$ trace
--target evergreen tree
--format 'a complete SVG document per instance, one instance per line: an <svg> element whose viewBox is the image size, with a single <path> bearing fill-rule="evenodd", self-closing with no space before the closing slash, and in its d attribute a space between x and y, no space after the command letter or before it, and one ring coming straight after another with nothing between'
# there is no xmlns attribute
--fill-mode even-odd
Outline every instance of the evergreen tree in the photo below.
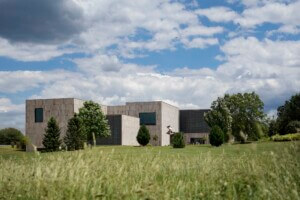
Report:
<svg viewBox="0 0 300 200"><path fill-rule="evenodd" d="M220 127L215 125L216 126L213 126L210 132L209 136L210 144L213 146L217 146L217 147L223 144L224 140L224 134L221 128Z"/></svg>
<svg viewBox="0 0 300 200"><path fill-rule="evenodd" d="M55 119L56 118L51 117L48 122L47 127L45 130L45 134L42 142L46 151L58 151L61 144L60 135L60 129Z"/></svg>
<svg viewBox="0 0 300 200"><path fill-rule="evenodd" d="M150 135L149 131L145 125L142 125L139 130L138 133L137 137L136 137L139 144L143 146L145 146L149 143L150 139Z"/></svg>
<svg viewBox="0 0 300 200"><path fill-rule="evenodd" d="M85 135L83 130L82 121L78 116L76 113L73 118L71 118L68 122L68 126L67 130L66 135L64 138L64 142L69 150L76 150L83 149L84 147L84 143L86 140L86 135Z"/></svg>

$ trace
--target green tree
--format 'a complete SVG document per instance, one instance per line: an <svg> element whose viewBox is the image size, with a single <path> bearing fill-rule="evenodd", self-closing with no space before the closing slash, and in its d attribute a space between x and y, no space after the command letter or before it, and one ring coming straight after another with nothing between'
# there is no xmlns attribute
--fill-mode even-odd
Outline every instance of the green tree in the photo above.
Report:
<svg viewBox="0 0 300 200"><path fill-rule="evenodd" d="M47 128L45 130L45 134L42 142L46 151L58 151L61 144L60 135L60 129L55 119L56 118L51 117L48 122L47 124Z"/></svg>
<svg viewBox="0 0 300 200"><path fill-rule="evenodd" d="M216 125L220 127L222 130L224 134L224 141L227 142L228 142L231 132L232 119L230 111L228 108L224 99L219 97L217 100L213 101L211 106L211 110L206 113L205 114L205 120L209 126L211 128Z"/></svg>
<svg viewBox="0 0 300 200"><path fill-rule="evenodd" d="M223 144L224 140L224 134L222 130L219 126L215 125L215 127L214 125L210 131L209 138L209 140L211 145L213 146L217 146L217 147Z"/></svg>
<svg viewBox="0 0 300 200"><path fill-rule="evenodd" d="M145 125L142 125L139 130L136 138L139 144L143 146L145 146L149 143L150 139L150 135L149 131Z"/></svg>
<svg viewBox="0 0 300 200"><path fill-rule="evenodd" d="M268 136L270 137L277 134L278 133L278 129L277 124L275 119L270 119L268 122L268 128L269 126L268 132Z"/></svg>
<svg viewBox="0 0 300 200"><path fill-rule="evenodd" d="M265 115L263 110L264 108L264 104L256 93L252 92L253 93L241 93L230 95L227 94L223 97L229 110L232 118L232 134L237 141L243 142L244 138L243 134L245 134L246 138L253 140L258 140L261 136L261 128L259 127L265 120L266 115Z"/></svg>
<svg viewBox="0 0 300 200"><path fill-rule="evenodd" d="M296 133L300 132L300 121L291 121L291 123L290 121L286 127L286 131L289 133Z"/></svg>
<svg viewBox="0 0 300 200"><path fill-rule="evenodd" d="M84 143L86 140L86 136L83 129L81 117L80 119L76 113L73 118L71 118L68 122L68 127L66 132L66 136L64 138L64 142L69 150L76 150L83 149L84 147Z"/></svg>
<svg viewBox="0 0 300 200"><path fill-rule="evenodd" d="M8 145L15 144L23 140L24 136L18 129L12 128L5 128L0 130L0 144L3 145Z"/></svg>
<svg viewBox="0 0 300 200"><path fill-rule="evenodd" d="M175 133L174 133L172 137L172 144L173 148L183 148L185 147L185 143L183 135L183 133L179 132Z"/></svg>
<svg viewBox="0 0 300 200"><path fill-rule="evenodd" d="M290 122L295 121L300 121L300 93L297 93L290 98L290 100L286 101L284 105L277 108L277 122L278 132L281 134L288 134L289 132L288 127L287 127Z"/></svg>
<svg viewBox="0 0 300 200"><path fill-rule="evenodd" d="M224 141L228 141L230 135L233 135L237 141L244 142L248 138L252 140L258 140L267 130L265 123L265 115L263 111L264 105L260 99L258 95L253 92L251 93L240 93L231 95L227 94L222 98L218 98L217 100L213 102L211 106L211 110L205 115L205 119L209 126L212 127L216 125L221 128L225 138Z"/></svg>
<svg viewBox="0 0 300 200"><path fill-rule="evenodd" d="M86 101L83 107L79 109L79 116L81 119L83 124L84 132L86 135L89 142L89 143L93 142L93 145L96 145L96 137L107 137L111 135L110 130L107 119L103 113L99 104L92 101Z"/></svg>

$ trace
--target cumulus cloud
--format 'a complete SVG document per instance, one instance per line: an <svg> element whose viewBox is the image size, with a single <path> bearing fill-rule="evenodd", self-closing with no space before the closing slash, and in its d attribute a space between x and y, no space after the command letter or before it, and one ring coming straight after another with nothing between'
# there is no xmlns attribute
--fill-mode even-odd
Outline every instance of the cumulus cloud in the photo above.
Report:
<svg viewBox="0 0 300 200"><path fill-rule="evenodd" d="M233 21L239 17L239 14L227 7L210 7L212 8L203 9L199 9L195 12L200 16L204 16L208 18L209 20L217 22L228 22Z"/></svg>
<svg viewBox="0 0 300 200"><path fill-rule="evenodd" d="M72 1L66 0L58 0L60 1L46 0L41 1L39 0L0 0L0 36L7 39L11 42L49 43L56 43L68 40L82 31L84 22L82 18L82 9Z"/></svg>
<svg viewBox="0 0 300 200"><path fill-rule="evenodd" d="M79 0L45 1L31 0L26 2L18 0L2 0L0 6L0 41L6 50L0 51L0 56L5 56L20 60L27 61L47 60L67 53L82 52L92 55L101 51L105 51L114 44L117 48L116 53L121 56L128 57L139 56L135 54L135 50L158 51L165 49L176 48L176 45L181 44L181 38L193 35L199 35L211 37L215 34L223 32L223 27L207 27L200 22L196 13L192 10L188 10L183 3L166 0L155 0L151 1L145 0L134 1L120 0L113 0L109 1L101 0L89 0L91 1ZM138 41L134 38L139 34L138 30L144 30L148 32L149 38L140 38Z"/></svg>

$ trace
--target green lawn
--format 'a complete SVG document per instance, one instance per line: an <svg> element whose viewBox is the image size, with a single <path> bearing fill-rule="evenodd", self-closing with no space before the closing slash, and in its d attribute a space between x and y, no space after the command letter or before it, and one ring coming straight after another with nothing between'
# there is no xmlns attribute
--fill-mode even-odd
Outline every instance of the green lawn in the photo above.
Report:
<svg viewBox="0 0 300 200"><path fill-rule="evenodd" d="M132 147L112 146L98 147L81 151L49 153L27 153L13 150L9 147L0 147L0 199L140 199L300 199L300 142L266 142L262 143L227 145L217 148L209 146L188 146L183 149L174 149L170 147Z"/></svg>

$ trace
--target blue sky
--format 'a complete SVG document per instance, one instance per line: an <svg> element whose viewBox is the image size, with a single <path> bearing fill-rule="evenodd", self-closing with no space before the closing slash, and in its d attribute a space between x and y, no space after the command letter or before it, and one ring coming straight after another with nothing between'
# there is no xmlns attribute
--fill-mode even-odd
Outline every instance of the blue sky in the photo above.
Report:
<svg viewBox="0 0 300 200"><path fill-rule="evenodd" d="M181 108L208 108L213 100L226 93L247 92L256 91L265 103L265 111L270 115L275 114L277 107L294 94L300 91L300 0L205 0L201 1L191 0L138 0L92 0L88 1L80 0L43 1L35 0L2 0L0 6L0 128L12 126L24 130L24 104L26 99L41 98L73 97L92 100L108 105L122 104L128 101L164 100Z"/></svg>

